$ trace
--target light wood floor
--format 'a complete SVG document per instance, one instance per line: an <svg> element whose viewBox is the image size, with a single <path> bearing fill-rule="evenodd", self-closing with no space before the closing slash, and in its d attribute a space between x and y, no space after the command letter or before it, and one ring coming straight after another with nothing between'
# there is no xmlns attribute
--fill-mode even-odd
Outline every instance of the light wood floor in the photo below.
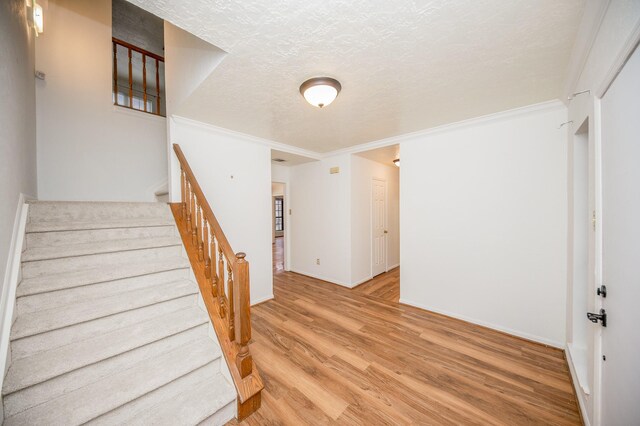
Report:
<svg viewBox="0 0 640 426"><path fill-rule="evenodd" d="M397 302L400 271L396 269L352 290L293 273L277 270L274 274L274 299L252 308L253 340L250 347L265 382L261 409L244 421L242 425L289 424L356 424L360 425L405 424L497 424L512 425L535 424L581 424L565 360L561 351L450 318L402 305Z"/></svg>
<svg viewBox="0 0 640 426"><path fill-rule="evenodd" d="M359 294L370 296L387 301L398 303L400 296L400 290L399 286L400 272L399 268L394 268L388 272L377 276L373 279L355 287L353 291Z"/></svg>

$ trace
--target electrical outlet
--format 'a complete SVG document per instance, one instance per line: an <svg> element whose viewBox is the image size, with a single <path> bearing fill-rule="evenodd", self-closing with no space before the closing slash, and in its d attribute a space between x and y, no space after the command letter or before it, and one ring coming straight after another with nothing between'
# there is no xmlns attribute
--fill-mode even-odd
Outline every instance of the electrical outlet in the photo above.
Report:
<svg viewBox="0 0 640 426"><path fill-rule="evenodd" d="M320 260L318 257L316 260L316 264L319 265L320 265Z"/></svg>

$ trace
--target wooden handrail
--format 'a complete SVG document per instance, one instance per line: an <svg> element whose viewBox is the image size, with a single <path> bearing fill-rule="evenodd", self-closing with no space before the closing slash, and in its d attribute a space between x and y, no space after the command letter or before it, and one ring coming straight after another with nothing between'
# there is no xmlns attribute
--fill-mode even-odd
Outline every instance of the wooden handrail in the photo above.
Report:
<svg viewBox="0 0 640 426"><path fill-rule="evenodd" d="M164 62L164 57L114 37L112 37L113 51L113 84L114 104L151 113L155 115L162 115L161 110L160 81L160 76L159 72L160 62ZM129 100L128 105L123 105L118 103L118 97L119 89L117 68L118 66L118 45L127 49L128 72L128 96ZM143 90L139 92L143 93L143 109L134 108L133 98L133 91L139 91L133 88L133 69L132 52L137 52L141 54L142 58L142 80ZM155 60L155 111L148 111L147 73L147 57Z"/></svg>
<svg viewBox="0 0 640 426"><path fill-rule="evenodd" d="M180 165L181 203L172 204L172 209L210 317L238 393L238 418L243 419L260 407L261 393L264 386L254 363L248 346L251 336L250 292L249 264L244 253L234 252L179 145L174 144L173 148Z"/></svg>
<svg viewBox="0 0 640 426"><path fill-rule="evenodd" d="M164 57L161 56L132 44L119 39L112 36L112 42L132 50L140 53L146 56L150 57L159 61L164 62Z"/></svg>
<svg viewBox="0 0 640 426"><path fill-rule="evenodd" d="M190 184L193 192L199 200L202 200L201 205L203 211L209 222L208 222L221 246L222 246L223 253L227 259L231 259L235 258L235 254L212 210L199 184L195 178L195 176L182 151L178 144L173 144L174 152L175 152L181 166L182 171L186 174L187 180Z"/></svg>

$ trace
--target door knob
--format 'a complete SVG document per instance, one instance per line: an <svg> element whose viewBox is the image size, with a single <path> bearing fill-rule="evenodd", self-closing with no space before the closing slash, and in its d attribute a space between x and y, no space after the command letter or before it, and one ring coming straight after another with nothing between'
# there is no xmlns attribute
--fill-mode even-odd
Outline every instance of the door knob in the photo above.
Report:
<svg viewBox="0 0 640 426"><path fill-rule="evenodd" d="M388 234L388 231L386 230L384 230L384 234Z"/></svg>

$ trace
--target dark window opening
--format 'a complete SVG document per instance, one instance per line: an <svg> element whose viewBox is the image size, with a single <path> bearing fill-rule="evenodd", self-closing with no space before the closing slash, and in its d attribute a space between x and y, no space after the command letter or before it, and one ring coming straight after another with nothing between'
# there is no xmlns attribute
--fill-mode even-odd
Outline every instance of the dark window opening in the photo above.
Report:
<svg viewBox="0 0 640 426"><path fill-rule="evenodd" d="M279 232L284 230L283 204L283 198L277 197L274 202L275 222L275 231Z"/></svg>

